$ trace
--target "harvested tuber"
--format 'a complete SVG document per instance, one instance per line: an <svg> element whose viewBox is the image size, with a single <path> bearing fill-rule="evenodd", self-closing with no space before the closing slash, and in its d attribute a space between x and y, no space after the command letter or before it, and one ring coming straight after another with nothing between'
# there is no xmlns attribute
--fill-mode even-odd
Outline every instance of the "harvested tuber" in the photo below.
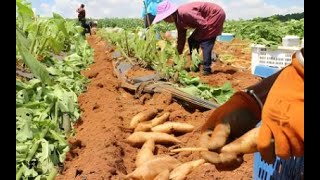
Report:
<svg viewBox="0 0 320 180"><path fill-rule="evenodd" d="M224 164L228 165L229 164L242 162L242 158L238 157L237 154L233 153L222 153L218 154L217 152L205 151L200 152L200 153L202 157L203 158L208 162L212 163L213 164Z"/></svg>
<svg viewBox="0 0 320 180"><path fill-rule="evenodd" d="M151 120L151 123L152 127L156 126L163 123L168 120L168 119L170 115L170 113L168 112L166 112L164 113L158 117L155 117L155 118Z"/></svg>
<svg viewBox="0 0 320 180"><path fill-rule="evenodd" d="M169 180L170 171L167 169L161 172L161 173L156 176L154 180Z"/></svg>
<svg viewBox="0 0 320 180"><path fill-rule="evenodd" d="M131 173L126 176L125 179L131 179L148 180L152 180L158 175L164 171L167 170L171 171L173 169L181 164L182 163L173 157L166 155L160 155L162 156L157 156L155 157L151 160L146 162L140 166Z"/></svg>
<svg viewBox="0 0 320 180"><path fill-rule="evenodd" d="M202 134L199 141L200 141L200 146L206 148L207 148L210 150L215 150L221 147L225 144L230 133L230 125L228 124L218 124L214 129L213 131L209 130L203 133Z"/></svg>
<svg viewBox="0 0 320 180"><path fill-rule="evenodd" d="M243 135L239 138L221 148L221 152L226 153L245 154L247 154L257 152L257 139L259 132L259 128L254 128Z"/></svg>
<svg viewBox="0 0 320 180"><path fill-rule="evenodd" d="M204 151L208 151L208 149L206 148L199 147L201 148L197 147L187 147L185 148L179 148L170 150L170 152L174 153L183 152L191 152L189 151L193 152Z"/></svg>
<svg viewBox="0 0 320 180"><path fill-rule="evenodd" d="M135 163L137 167L138 167L148 161L153 159L154 155L153 153L155 148L155 143L153 139L148 139L144 144L138 153L136 159Z"/></svg>
<svg viewBox="0 0 320 180"><path fill-rule="evenodd" d="M134 131L135 132L141 131L146 132L151 131L151 128L155 126L163 123L168 119L170 114L169 112L166 112L158 117L156 117L150 121L142 122L139 123L136 127Z"/></svg>
<svg viewBox="0 0 320 180"><path fill-rule="evenodd" d="M150 131L152 127L152 126L151 122L147 121L148 122L142 122L138 124L134 130L134 132L140 132L138 131L146 132Z"/></svg>
<svg viewBox="0 0 320 180"><path fill-rule="evenodd" d="M139 124L138 123L149 120L155 117L158 111L157 109L148 109L150 110L146 110L139 113L132 118L130 122L130 128L137 128L135 127Z"/></svg>
<svg viewBox="0 0 320 180"><path fill-rule="evenodd" d="M172 180L183 180L187 178L185 177L197 167L205 163L205 160L203 159L198 159L200 160L196 160L185 163L180 165L171 171L169 179L170 178Z"/></svg>
<svg viewBox="0 0 320 180"><path fill-rule="evenodd" d="M141 145L147 141L149 139L154 139L155 143L162 143L166 144L171 143L178 143L182 142L175 137L171 135L165 133L153 132L135 132L129 136L126 141L127 142L131 144L133 146L137 146Z"/></svg>
<svg viewBox="0 0 320 180"><path fill-rule="evenodd" d="M182 133L186 133L190 132L194 130L194 126L186 123L172 122L166 122L166 123L156 126L150 129L154 132L170 133L177 132Z"/></svg>

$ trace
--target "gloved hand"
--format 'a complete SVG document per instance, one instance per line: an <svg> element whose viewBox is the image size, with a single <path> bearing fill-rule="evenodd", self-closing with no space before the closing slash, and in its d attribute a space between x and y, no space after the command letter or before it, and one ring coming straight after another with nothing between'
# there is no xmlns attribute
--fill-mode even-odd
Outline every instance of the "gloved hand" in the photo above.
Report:
<svg viewBox="0 0 320 180"><path fill-rule="evenodd" d="M272 149L271 139L274 138L275 148L274 150L276 155L283 159L287 159L291 156L303 156L304 152L304 74L304 70L294 58L293 64L285 68L281 73L270 90L263 108L262 118L262 122L259 134L257 147L263 159L269 163L274 162L274 157L269 149Z"/></svg>
<svg viewBox="0 0 320 180"><path fill-rule="evenodd" d="M221 166L225 166L233 168L229 165L233 165L233 167L236 167L240 166L243 161L242 155L244 154L253 153L257 151L257 138L259 130L259 128L253 128L240 137L228 144L224 146L220 149L218 153L217 152L205 151L200 152L201 156L207 161L211 163L216 165L216 167Z"/></svg>
<svg viewBox="0 0 320 180"><path fill-rule="evenodd" d="M261 118L261 113L259 105L253 97L245 92L238 91L227 102L212 112L212 113L203 125L202 124L201 130L202 134L200 138L200 146L207 148L210 150L214 150L219 148L226 144L227 140L232 140L239 137L254 127ZM203 133L203 132L213 130L210 138L210 133Z"/></svg>

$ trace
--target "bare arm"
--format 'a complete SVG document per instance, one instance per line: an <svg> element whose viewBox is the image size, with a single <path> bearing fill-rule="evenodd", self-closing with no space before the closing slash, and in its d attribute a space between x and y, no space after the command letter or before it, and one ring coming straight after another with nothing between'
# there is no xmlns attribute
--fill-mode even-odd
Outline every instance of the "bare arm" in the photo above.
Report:
<svg viewBox="0 0 320 180"><path fill-rule="evenodd" d="M186 34L187 30L185 29L177 29L178 31L177 47L178 53L181 54L182 54L185 44L186 40Z"/></svg>
<svg viewBox="0 0 320 180"><path fill-rule="evenodd" d="M279 70L278 72L270 76L256 84L247 88L247 90L253 90L254 92L258 97L261 101L263 105L271 88L273 84L281 72L283 70Z"/></svg>

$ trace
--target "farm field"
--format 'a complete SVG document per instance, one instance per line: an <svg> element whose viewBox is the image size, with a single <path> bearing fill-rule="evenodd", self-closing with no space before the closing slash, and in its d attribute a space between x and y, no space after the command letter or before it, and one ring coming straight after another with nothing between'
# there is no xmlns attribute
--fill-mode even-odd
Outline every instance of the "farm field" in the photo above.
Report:
<svg viewBox="0 0 320 180"><path fill-rule="evenodd" d="M54 13L52 18L34 17L31 5L21 0L17 0L16 57L16 179L31 179L84 180L107 179L120 180L125 179L140 166L151 172L160 164L173 165L202 159L200 152L172 152L175 148L190 147L199 147L200 127L214 109L199 107L190 102L197 98L197 104L207 105L211 103L216 106L222 105L236 92L259 82L262 78L251 73L251 43L262 44L273 49L281 43L281 38L289 34L303 38L304 28L304 19L283 21L274 18L232 21L226 22L225 32L234 33L235 37L231 42L216 41L213 51L216 57L212 65L213 73L204 77L201 70L201 51L188 56L187 43L183 55L178 55L175 49L176 37L164 38L166 30L172 30L171 26L160 24L146 31L140 27L139 21L127 27L129 23L127 19L105 20L99 20L98 32L94 35L82 35L83 30L76 21L64 19L61 15ZM253 154L246 154L242 164L234 167L221 167L202 161L185 175L185 179L190 180L202 179L206 180L217 179L253 179ZM165 160L149 164L149 159L140 159L146 155L139 154L145 141L152 145L153 141L147 141L150 131L158 131L146 121L161 116L166 116L165 120L157 123L158 127L166 122L186 123L178 126L188 129L178 133L173 131L174 128L164 128L166 133L154 135L155 139L164 138L154 143L151 158L164 156ZM138 114L146 111L154 112L145 121L147 133L138 137L139 142L130 139L137 129L138 123L134 124L132 119ZM174 96L173 92L153 90L147 93L147 86L156 82L166 83L184 93L184 98ZM157 82L150 81L132 90L135 80L150 76L158 77ZM117 69L122 64L122 68L131 67L125 71ZM281 31L275 28L281 26ZM168 133L173 136L165 137Z"/></svg>
<svg viewBox="0 0 320 180"><path fill-rule="evenodd" d="M139 149L131 146L123 141L132 133L127 131L131 118L139 112L145 109L155 108L170 112L170 116L168 121L183 122L198 126L202 124L211 111L200 112L200 111L190 112L177 103L172 100L170 96L164 93L156 93L143 103L139 99L135 99L133 94L121 88L118 88L118 79L114 77L112 63L112 47L107 43L96 36L90 36L87 40L94 49L95 53L94 58L95 63L91 65L89 70L83 72L84 76L91 77L91 82L88 86L87 92L80 95L79 100L80 107L83 111L82 116L75 129L76 133L75 137L69 140L71 144L71 150L67 155L64 170L56 179L60 180L73 178L78 179L123 179L125 175L131 172L135 169L135 158ZM258 82L260 78L253 76L248 70L242 71L238 71L232 66L217 62L214 68L219 72L211 76L203 77L198 73L201 79L214 86L219 86L227 80L231 81L234 86L238 90ZM199 167L190 174L186 179L196 179L200 177L204 179L251 179L253 171L253 155L246 155L244 163L238 168L232 171L220 171L216 169L214 165L206 164ZM188 133L178 137L182 142L181 146L196 146L199 133ZM183 162L199 159L200 153L183 152L173 156ZM152 73L153 71L140 68L134 72L129 72L130 76L139 76ZM168 153L170 147L158 144L156 144L156 154L163 154ZM226 46L222 43L217 43L217 53L219 48ZM243 59L247 62L251 59Z"/></svg>

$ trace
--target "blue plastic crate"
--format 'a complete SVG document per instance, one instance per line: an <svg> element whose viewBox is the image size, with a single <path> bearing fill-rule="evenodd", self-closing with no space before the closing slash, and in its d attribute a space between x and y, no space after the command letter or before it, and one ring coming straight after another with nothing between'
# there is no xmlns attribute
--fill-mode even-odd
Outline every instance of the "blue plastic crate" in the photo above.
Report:
<svg viewBox="0 0 320 180"><path fill-rule="evenodd" d="M293 157L287 160L280 159L278 156L273 164L269 164L264 161L261 156L259 152L255 152L254 155L253 180L303 180L304 178L304 157L298 157L300 158ZM261 123L261 121L257 123L256 127L259 127Z"/></svg>
<svg viewBox="0 0 320 180"><path fill-rule="evenodd" d="M254 75L260 76L261 77L266 78L279 71L280 70L281 70L280 68L270 67L261 65L257 65L255 68L254 73Z"/></svg>
<svg viewBox="0 0 320 180"><path fill-rule="evenodd" d="M217 36L217 41L225 42L229 42L233 40L234 39L234 35L229 33L222 33L221 35Z"/></svg>
<svg viewBox="0 0 320 180"><path fill-rule="evenodd" d="M269 164L262 160L260 153L255 153L254 156L254 168L253 179L256 180L303 180L304 178L304 157L301 157L297 158L293 157L287 160L280 159L278 156L276 160L273 164Z"/></svg>

